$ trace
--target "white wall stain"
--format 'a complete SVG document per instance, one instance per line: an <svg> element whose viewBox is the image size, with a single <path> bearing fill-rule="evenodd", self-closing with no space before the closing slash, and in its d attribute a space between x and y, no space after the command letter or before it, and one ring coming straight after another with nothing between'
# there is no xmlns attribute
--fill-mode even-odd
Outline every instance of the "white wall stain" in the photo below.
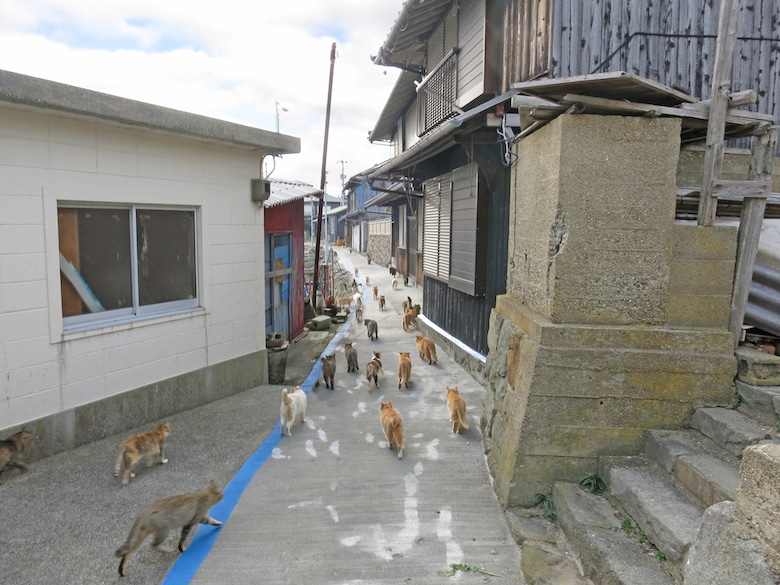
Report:
<svg viewBox="0 0 780 585"><path fill-rule="evenodd" d="M439 460L439 454L437 448L439 443L439 439L435 439L429 443L426 447L426 457L432 460Z"/></svg>
<svg viewBox="0 0 780 585"><path fill-rule="evenodd" d="M366 433L365 438L368 443L373 443L375 438L373 434L369 432L370 433Z"/></svg>
<svg viewBox="0 0 780 585"><path fill-rule="evenodd" d="M323 442L327 442L327 436L326 432L322 429L319 429L318 431L318 435L319 439Z"/></svg>
<svg viewBox="0 0 780 585"><path fill-rule="evenodd" d="M279 447L275 447L272 451L271 457L274 459L289 459L289 456L284 455Z"/></svg>
<svg viewBox="0 0 780 585"><path fill-rule="evenodd" d="M340 455L339 450L339 441L335 441L330 445L329 450L333 455L338 456Z"/></svg>
<svg viewBox="0 0 780 585"><path fill-rule="evenodd" d="M312 440L311 439L307 439L305 444L305 448L307 452L311 456L316 458L318 456Z"/></svg>

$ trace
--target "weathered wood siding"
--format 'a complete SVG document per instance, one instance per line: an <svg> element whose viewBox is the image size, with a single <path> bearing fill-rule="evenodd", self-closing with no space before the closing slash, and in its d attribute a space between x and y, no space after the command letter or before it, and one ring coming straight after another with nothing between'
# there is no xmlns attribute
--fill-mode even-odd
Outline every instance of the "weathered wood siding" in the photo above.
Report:
<svg viewBox="0 0 780 585"><path fill-rule="evenodd" d="M701 99L709 99L720 6L720 0L589 0L508 0L504 14L504 90L514 82L528 80L546 73L554 78L622 70L677 88ZM751 109L776 115L780 110L780 2L776 0L742 0L734 62L732 91L755 89L759 95L759 103Z"/></svg>

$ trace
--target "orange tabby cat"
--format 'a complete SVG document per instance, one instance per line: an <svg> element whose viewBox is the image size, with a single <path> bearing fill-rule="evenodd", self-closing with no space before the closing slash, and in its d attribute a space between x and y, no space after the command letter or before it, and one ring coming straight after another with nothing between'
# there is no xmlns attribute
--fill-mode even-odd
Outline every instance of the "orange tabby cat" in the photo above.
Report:
<svg viewBox="0 0 780 585"><path fill-rule="evenodd" d="M373 296L374 300L378 300L379 293L378 290L378 286L374 285L373 288Z"/></svg>
<svg viewBox="0 0 780 585"><path fill-rule="evenodd" d="M153 458L159 457L159 463L164 464L168 462L164 457L164 439L170 432L170 426L168 422L158 425L155 431L133 435L123 441L119 448L115 463L114 474L115 478L121 474L123 485L127 485L131 477L136 477L132 470L141 459L146 459L146 467L150 466L154 463Z"/></svg>
<svg viewBox="0 0 780 585"><path fill-rule="evenodd" d="M0 442L0 473L7 467L12 466L20 468L25 471L29 469L29 465L24 461L23 454L24 449L34 441L34 435L23 428L23 429L11 435L6 439ZM4 483L0 480L0 484Z"/></svg>
<svg viewBox="0 0 780 585"><path fill-rule="evenodd" d="M385 297L384 295L380 295L379 298L379 309L382 311L384 311L386 303Z"/></svg>
<svg viewBox="0 0 780 585"><path fill-rule="evenodd" d="M402 383L407 389L412 367L410 356L410 352L400 352L400 356L398 362L398 387L400 390Z"/></svg>
<svg viewBox="0 0 780 585"><path fill-rule="evenodd" d="M450 419L453 424L452 433L461 434L463 429L468 430L469 426L466 417L466 405L465 400L459 395L458 386L447 389L447 405L450 415Z"/></svg>
<svg viewBox="0 0 780 585"><path fill-rule="evenodd" d="M393 408L392 403L389 401L380 403L381 418L381 422L388 444L388 448L392 448L393 441L395 441L396 447L398 454L398 459L403 459L403 423L400 414Z"/></svg>
<svg viewBox="0 0 780 585"><path fill-rule="evenodd" d="M162 498L144 507L136 518L126 541L114 554L121 559L118 570L121 577L125 575L125 564L132 553L137 550L149 535L154 535L153 546L164 552L173 552L175 550L162 545L171 530L181 528L181 534L178 545L178 551L184 552L184 542L195 525L201 523L220 527L223 523L210 517L209 512L214 505L223 499L223 492L213 480L206 488L198 492Z"/></svg>
<svg viewBox="0 0 780 585"><path fill-rule="evenodd" d="M402 322L403 331L407 331L412 324L416 325L416 319L419 314L421 309L419 304L416 304L408 311L403 315Z"/></svg>
<svg viewBox="0 0 780 585"><path fill-rule="evenodd" d="M416 344L421 359L426 359L429 365L432 364L438 364L435 344L432 340L420 335L416 335Z"/></svg>

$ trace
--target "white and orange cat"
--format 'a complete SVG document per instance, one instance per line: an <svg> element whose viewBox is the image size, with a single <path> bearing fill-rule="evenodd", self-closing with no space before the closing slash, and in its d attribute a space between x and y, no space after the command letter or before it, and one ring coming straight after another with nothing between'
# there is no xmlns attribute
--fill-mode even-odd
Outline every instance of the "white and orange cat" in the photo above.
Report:
<svg viewBox="0 0 780 585"><path fill-rule="evenodd" d="M280 409L280 431L282 435L291 436L291 429L298 419L302 424L306 422L307 396L299 385L288 392L286 388L282 390L282 397Z"/></svg>
<svg viewBox="0 0 780 585"><path fill-rule="evenodd" d="M422 335L416 335L416 345L421 359L427 360L428 364L438 364L436 349L435 343L430 339L427 338Z"/></svg>
<svg viewBox="0 0 780 585"><path fill-rule="evenodd" d="M411 363L410 352L400 352L398 363L398 388L400 389L402 385L407 389L410 378L412 365Z"/></svg>
<svg viewBox="0 0 780 585"><path fill-rule="evenodd" d="M404 445L403 434L404 429L401 415L392 407L392 402L380 402L380 417L383 430L388 444L388 448L392 448L393 442L395 442L398 455L398 459L403 459L403 443Z"/></svg>
<svg viewBox="0 0 780 585"><path fill-rule="evenodd" d="M452 425L452 432L456 434L461 434L463 429L468 430L469 426L466 417L466 404L464 399L459 393L458 386L447 389L447 405Z"/></svg>
<svg viewBox="0 0 780 585"><path fill-rule="evenodd" d="M125 566L131 554L138 549L149 535L154 535L153 546L163 552L175 552L175 550L165 546L163 544L171 530L181 528L181 534L178 544L178 551L184 552L187 537L195 525L202 524L221 526L222 522L209 517L210 508L223 499L223 492L212 479L207 487L198 492L173 496L160 499L142 508L135 520L125 543L114 554L121 559L118 570L120 576L126 575Z"/></svg>
<svg viewBox="0 0 780 585"><path fill-rule="evenodd" d="M369 392L373 391L371 386L372 380L375 387L379 387L379 373L383 372L381 360L381 355L379 351L374 351L372 359L368 363L366 367L366 377L369 383Z"/></svg>
<svg viewBox="0 0 780 585"><path fill-rule="evenodd" d="M133 469L141 460L146 460L146 466L150 468L156 461L163 465L169 461L164 456L164 442L171 429L170 424L166 422L159 425L154 431L132 435L123 441L118 450L113 474L116 478L121 475L121 481L123 485L128 485L130 478L135 477Z"/></svg>

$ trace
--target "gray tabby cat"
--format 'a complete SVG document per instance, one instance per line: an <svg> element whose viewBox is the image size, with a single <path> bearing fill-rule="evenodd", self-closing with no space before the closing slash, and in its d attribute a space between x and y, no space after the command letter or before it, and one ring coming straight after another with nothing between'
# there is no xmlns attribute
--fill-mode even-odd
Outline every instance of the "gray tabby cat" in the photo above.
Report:
<svg viewBox="0 0 780 585"><path fill-rule="evenodd" d="M332 390L334 389L334 380L336 369L336 357L334 352L327 356L321 358L322 368L322 376L326 387ZM319 378L314 386L319 386L320 383Z"/></svg>
<svg viewBox="0 0 780 585"><path fill-rule="evenodd" d="M345 343L344 350L345 348L345 354L347 365L347 370L349 373L358 371L359 367L358 362L357 350L354 348L352 343Z"/></svg>
<svg viewBox="0 0 780 585"><path fill-rule="evenodd" d="M364 323L367 329L367 334L370 340L378 339L378 326L375 320L368 319L364 319Z"/></svg>

